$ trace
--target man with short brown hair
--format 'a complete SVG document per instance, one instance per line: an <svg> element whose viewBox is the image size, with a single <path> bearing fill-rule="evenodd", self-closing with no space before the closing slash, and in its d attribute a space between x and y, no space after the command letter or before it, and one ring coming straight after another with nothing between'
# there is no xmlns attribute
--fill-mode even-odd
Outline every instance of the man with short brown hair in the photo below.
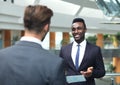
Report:
<svg viewBox="0 0 120 85"><path fill-rule="evenodd" d="M63 59L57 56L42 48L41 43L44 39L49 30L50 21L52 16L53 16L53 13L51 9L45 6L39 5L33 5L35 6L30 5L26 7L24 15L24 19L25 35L14 45L4 49L0 50L0 85L65 85L64 67L63 60Z"/></svg>

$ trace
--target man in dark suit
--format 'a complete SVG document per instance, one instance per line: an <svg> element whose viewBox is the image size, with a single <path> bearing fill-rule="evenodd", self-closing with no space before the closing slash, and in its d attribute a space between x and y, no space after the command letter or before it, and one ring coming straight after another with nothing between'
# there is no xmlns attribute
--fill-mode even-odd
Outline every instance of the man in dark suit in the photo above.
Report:
<svg viewBox="0 0 120 85"><path fill-rule="evenodd" d="M45 6L41 5L30 5L26 7L24 15L24 19L25 35L14 45L4 49L0 50L0 85L65 85L65 81L64 70L64 64L63 59L42 48L41 44L41 40L42 41L49 30L50 21L53 14L52 10Z"/></svg>
<svg viewBox="0 0 120 85"><path fill-rule="evenodd" d="M60 51L60 57L61 57L65 60L66 64L66 69L65 67L66 73L65 71L66 75L66 76L77 75L83 75L86 81L81 81L68 83L67 81L67 85L95 85L95 81L94 78L100 78L104 76L105 74L105 70L104 66L103 59L100 48L97 46L90 43L85 40L85 33L87 29L86 26L85 21L81 18L75 18L72 23L72 27L71 27L73 38L74 36L74 41L71 43L67 45L62 47ZM76 49L80 48L79 49L79 50ZM78 54L77 52L78 50Z"/></svg>

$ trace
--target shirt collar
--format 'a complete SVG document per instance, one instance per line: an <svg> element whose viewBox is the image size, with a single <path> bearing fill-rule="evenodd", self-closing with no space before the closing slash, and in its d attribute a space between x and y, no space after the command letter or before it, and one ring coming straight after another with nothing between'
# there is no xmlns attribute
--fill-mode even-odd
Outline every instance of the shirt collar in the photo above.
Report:
<svg viewBox="0 0 120 85"><path fill-rule="evenodd" d="M26 41L33 42L37 43L41 45L41 41L38 39L34 37L24 36L19 40L22 41Z"/></svg>
<svg viewBox="0 0 120 85"><path fill-rule="evenodd" d="M83 46L87 45L86 44L86 40L84 40L78 45ZM78 44L75 40L73 43L74 46L77 46Z"/></svg>

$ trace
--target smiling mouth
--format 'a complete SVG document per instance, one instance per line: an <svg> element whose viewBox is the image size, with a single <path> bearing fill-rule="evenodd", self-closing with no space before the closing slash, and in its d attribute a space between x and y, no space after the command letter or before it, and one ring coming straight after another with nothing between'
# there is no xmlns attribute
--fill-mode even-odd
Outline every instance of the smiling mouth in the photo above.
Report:
<svg viewBox="0 0 120 85"><path fill-rule="evenodd" d="M80 37L80 35L76 35L73 37L78 38Z"/></svg>

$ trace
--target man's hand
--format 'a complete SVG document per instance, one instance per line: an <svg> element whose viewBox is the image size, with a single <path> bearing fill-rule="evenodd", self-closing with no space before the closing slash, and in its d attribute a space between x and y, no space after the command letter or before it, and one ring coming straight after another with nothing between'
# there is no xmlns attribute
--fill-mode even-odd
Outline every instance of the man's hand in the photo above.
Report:
<svg viewBox="0 0 120 85"><path fill-rule="evenodd" d="M91 76L93 71L93 67L88 67L87 71L80 71L80 73L86 77L90 77Z"/></svg>

